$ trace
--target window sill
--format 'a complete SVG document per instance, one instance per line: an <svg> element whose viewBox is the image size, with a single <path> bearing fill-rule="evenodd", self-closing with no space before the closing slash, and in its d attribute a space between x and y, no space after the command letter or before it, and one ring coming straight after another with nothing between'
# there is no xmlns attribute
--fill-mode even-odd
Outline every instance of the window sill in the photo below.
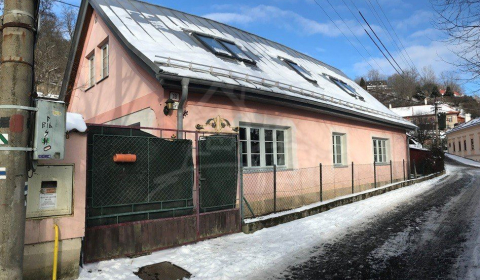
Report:
<svg viewBox="0 0 480 280"><path fill-rule="evenodd" d="M97 82L96 84L99 84L100 83L109 77L109 75L106 76L102 78L98 81Z"/></svg>
<svg viewBox="0 0 480 280"><path fill-rule="evenodd" d="M256 173L269 172L273 172L274 168L270 166L266 167L243 167L243 172L248 174L249 173ZM288 168L287 166L277 166L277 171L280 171L293 170L292 168Z"/></svg>
<svg viewBox="0 0 480 280"><path fill-rule="evenodd" d="M334 164L334 168L348 168L349 166L350 165L338 164Z"/></svg>
<svg viewBox="0 0 480 280"><path fill-rule="evenodd" d="M85 88L85 92L89 91L91 89L95 86L95 84L90 86L86 89Z"/></svg>
<svg viewBox="0 0 480 280"><path fill-rule="evenodd" d="M390 165L390 162L384 162L380 163L376 162L375 165L376 166L386 166Z"/></svg>

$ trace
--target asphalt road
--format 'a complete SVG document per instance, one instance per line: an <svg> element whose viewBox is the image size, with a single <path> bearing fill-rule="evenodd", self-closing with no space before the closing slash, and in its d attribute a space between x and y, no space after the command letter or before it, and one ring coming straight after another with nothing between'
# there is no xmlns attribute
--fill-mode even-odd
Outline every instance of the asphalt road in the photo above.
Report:
<svg viewBox="0 0 480 280"><path fill-rule="evenodd" d="M480 279L480 271L471 268L479 267L480 255L480 169L461 167L452 174L442 179L437 185L408 203L398 207L357 229L353 229L344 236L327 244L322 244L312 250L313 256L307 261L290 267L282 273L280 279Z"/></svg>

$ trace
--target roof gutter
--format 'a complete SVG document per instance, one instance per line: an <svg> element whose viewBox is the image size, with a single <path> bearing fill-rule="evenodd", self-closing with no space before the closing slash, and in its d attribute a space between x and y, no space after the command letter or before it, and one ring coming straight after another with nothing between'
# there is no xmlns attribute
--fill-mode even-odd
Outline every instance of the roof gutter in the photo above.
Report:
<svg viewBox="0 0 480 280"><path fill-rule="evenodd" d="M316 111L321 111L328 114L340 116L346 118L359 120L366 122L380 124L403 129L412 130L417 129L417 126L413 124L400 124L389 120L362 114L346 109L324 103L307 100L285 95L280 96L279 94L262 90L254 89L233 85L190 78L190 89L195 86L217 87L227 94L229 91L241 93L247 96L252 100L261 100L272 103L272 100L266 100L269 99L283 99L283 104L286 101L295 101L295 104L289 103L288 107L299 107L303 109L308 108L311 110L313 106ZM156 76L158 80L163 79L165 87L168 80L176 82L181 81L185 77L160 72ZM178 84L175 83L170 85L178 88ZM250 92L258 96L249 95Z"/></svg>

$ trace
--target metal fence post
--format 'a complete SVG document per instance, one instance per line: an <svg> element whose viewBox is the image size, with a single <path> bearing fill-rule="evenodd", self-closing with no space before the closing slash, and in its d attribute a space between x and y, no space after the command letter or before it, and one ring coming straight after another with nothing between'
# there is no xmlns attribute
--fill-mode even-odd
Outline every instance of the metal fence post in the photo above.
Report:
<svg viewBox="0 0 480 280"><path fill-rule="evenodd" d="M274 170L273 174L274 172L274 187L273 185L274 189L274 212L276 212L276 208L277 202L276 203L277 197L277 184L276 180L277 182L276 174L277 166L275 165L273 165Z"/></svg>
<svg viewBox="0 0 480 280"><path fill-rule="evenodd" d="M378 187L377 186L376 170L376 162L374 162L374 188Z"/></svg>
<svg viewBox="0 0 480 280"><path fill-rule="evenodd" d="M354 162L352 162L352 195L354 192Z"/></svg>
<svg viewBox="0 0 480 280"><path fill-rule="evenodd" d="M196 216L196 237L198 241L200 238L200 170L200 166L199 145L199 136L198 132L195 132L195 154L196 170L195 183L196 189L195 196L196 206L195 204Z"/></svg>
<svg viewBox="0 0 480 280"><path fill-rule="evenodd" d="M239 205L240 209L240 230L244 220L244 214L243 199L244 195L243 190L243 166L241 152L241 145L239 137L240 137L238 133L236 137L237 143L237 147L238 166L239 170L238 172L240 179L239 177L240 189L240 201Z"/></svg>
<svg viewBox="0 0 480 280"><path fill-rule="evenodd" d="M323 177L322 170L322 163L319 164L320 181L320 200L322 203L323 199L323 180L322 175Z"/></svg>
<svg viewBox="0 0 480 280"><path fill-rule="evenodd" d="M391 183L393 183L393 171L392 160L390 160L390 171Z"/></svg>
<svg viewBox="0 0 480 280"><path fill-rule="evenodd" d="M404 158L402 163L403 173L403 181L406 181L406 177L405 166L405 160Z"/></svg>

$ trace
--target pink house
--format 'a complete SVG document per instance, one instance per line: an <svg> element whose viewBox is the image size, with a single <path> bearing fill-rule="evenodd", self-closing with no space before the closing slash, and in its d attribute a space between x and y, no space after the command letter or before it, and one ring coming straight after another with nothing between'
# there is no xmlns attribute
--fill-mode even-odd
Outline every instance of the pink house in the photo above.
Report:
<svg viewBox="0 0 480 280"><path fill-rule="evenodd" d="M212 20L135 0L83 0L81 6L68 66L60 99L65 99L69 111L82 114L87 123L176 129L193 131L207 127L207 121L218 116L233 128L238 127L241 141L241 160L244 170L270 172L274 164L281 170L291 170L318 166L320 162L340 170L350 163L372 165L374 161L380 166L409 159L406 131L416 127L388 109L338 69L276 42ZM27 221L26 243L33 245L53 241L52 223L61 223L61 240L81 240L86 231L86 149L87 137L75 134L68 142L66 163L75 164L74 206L75 210L73 216L39 221ZM78 274L78 258L64 261L72 270L64 272L66 276ZM80 242L69 251L72 256L80 256ZM164 109L173 100L178 109Z"/></svg>

